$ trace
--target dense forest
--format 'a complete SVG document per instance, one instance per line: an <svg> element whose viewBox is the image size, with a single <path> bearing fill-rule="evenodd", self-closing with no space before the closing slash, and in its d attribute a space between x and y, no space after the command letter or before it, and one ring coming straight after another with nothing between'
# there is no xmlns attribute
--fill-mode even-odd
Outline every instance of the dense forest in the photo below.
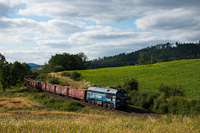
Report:
<svg viewBox="0 0 200 133"><path fill-rule="evenodd" d="M165 44L159 44L155 46L148 47L134 52L126 54L127 53L122 53L118 55L96 59L93 60L88 62L90 65L89 69L101 68L108 67L113 67L124 66L142 64L151 64L159 62L163 62L176 60L185 59L191 59L200 58L200 42L196 43L177 43L179 42L173 43L169 43L169 42Z"/></svg>

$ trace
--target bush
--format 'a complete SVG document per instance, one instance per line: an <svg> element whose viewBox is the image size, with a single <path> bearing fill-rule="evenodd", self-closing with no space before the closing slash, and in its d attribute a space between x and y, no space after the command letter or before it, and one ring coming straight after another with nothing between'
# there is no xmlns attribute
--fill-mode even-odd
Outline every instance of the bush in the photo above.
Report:
<svg viewBox="0 0 200 133"><path fill-rule="evenodd" d="M61 81L60 80L59 85L64 86L69 86L69 83L66 81Z"/></svg>
<svg viewBox="0 0 200 133"><path fill-rule="evenodd" d="M161 95L161 96L155 99L154 98L154 102L153 106L152 111L156 113L163 114L168 113L168 106L166 102L165 95Z"/></svg>
<svg viewBox="0 0 200 133"><path fill-rule="evenodd" d="M182 90L181 86L173 85L175 86L169 86L162 84L159 86L159 90L160 92L165 94L165 96L169 98L169 97L174 96L185 96L184 92Z"/></svg>
<svg viewBox="0 0 200 133"><path fill-rule="evenodd" d="M181 114L183 115L190 114L190 101L183 97L179 96L173 96L175 97L170 97L168 100L168 113L175 114Z"/></svg>
<svg viewBox="0 0 200 133"><path fill-rule="evenodd" d="M48 74L44 73L40 73L36 78L35 80L39 81L44 82L47 80Z"/></svg>
<svg viewBox="0 0 200 133"><path fill-rule="evenodd" d="M192 101L191 99L190 106L190 114L197 115L199 115L200 113L200 99L193 99Z"/></svg>
<svg viewBox="0 0 200 133"><path fill-rule="evenodd" d="M60 83L58 78L54 77L50 77L48 80L49 83L54 84L59 84Z"/></svg>
<svg viewBox="0 0 200 133"><path fill-rule="evenodd" d="M132 90L136 90L137 92L138 88L138 81L136 79L132 78L127 80L124 82L123 88L128 92Z"/></svg>
<svg viewBox="0 0 200 133"><path fill-rule="evenodd" d="M137 106L150 110L152 109L154 103L154 99L157 98L157 94L156 94L152 92L139 92L135 90L133 90L129 93L130 99L131 104L132 104L136 106Z"/></svg>
<svg viewBox="0 0 200 133"><path fill-rule="evenodd" d="M61 75L61 76L70 77L70 73L68 72L63 72Z"/></svg>
<svg viewBox="0 0 200 133"><path fill-rule="evenodd" d="M81 74L77 72L73 72L70 76L70 78L76 81L80 80Z"/></svg>

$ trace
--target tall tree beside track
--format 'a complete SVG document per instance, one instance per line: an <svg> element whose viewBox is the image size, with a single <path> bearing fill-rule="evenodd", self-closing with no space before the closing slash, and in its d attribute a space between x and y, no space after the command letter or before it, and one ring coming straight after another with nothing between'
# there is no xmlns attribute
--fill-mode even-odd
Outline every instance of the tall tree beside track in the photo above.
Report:
<svg viewBox="0 0 200 133"><path fill-rule="evenodd" d="M9 87L10 87L11 83L10 82L10 69L11 65L7 62L5 57L0 53L0 87L4 90Z"/></svg>
<svg viewBox="0 0 200 133"><path fill-rule="evenodd" d="M0 52L0 89L6 90L5 89L10 87L11 85L15 85L21 82L23 82L24 74L29 74L31 73L31 69L29 65L26 63L22 63L21 65L21 63L16 61L12 64L13 63L8 63L6 60L5 56L3 56Z"/></svg>
<svg viewBox="0 0 200 133"><path fill-rule="evenodd" d="M11 71L10 69L11 73L11 83L12 85L16 85L18 83L23 82L24 74L29 74L33 73L31 71L31 67L26 63L21 63L17 61L15 61L11 66Z"/></svg>

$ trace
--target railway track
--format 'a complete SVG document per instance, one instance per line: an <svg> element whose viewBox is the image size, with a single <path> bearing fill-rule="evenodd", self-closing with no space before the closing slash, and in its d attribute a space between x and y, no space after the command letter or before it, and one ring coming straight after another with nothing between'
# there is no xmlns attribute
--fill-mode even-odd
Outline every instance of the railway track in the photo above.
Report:
<svg viewBox="0 0 200 133"><path fill-rule="evenodd" d="M80 102L82 105L95 109L103 109L104 111L117 113L118 114L122 114L128 116L134 115L136 116L149 117L158 118L162 116L161 114L156 114L151 112L145 111L141 109L135 108L129 106L124 110L115 110L102 107L104 106L93 105L86 102L74 99L67 97L62 96L55 94L47 92L41 92L44 93L49 96L53 98L58 98L69 101L72 100ZM39 92L38 89L37 89L30 87L29 88L30 90L35 92Z"/></svg>

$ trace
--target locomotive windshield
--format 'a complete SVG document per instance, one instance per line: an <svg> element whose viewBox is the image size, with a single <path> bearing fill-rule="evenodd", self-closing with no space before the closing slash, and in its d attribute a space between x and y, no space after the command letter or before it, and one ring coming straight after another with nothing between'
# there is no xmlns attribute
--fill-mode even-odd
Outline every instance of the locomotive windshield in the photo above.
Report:
<svg viewBox="0 0 200 133"><path fill-rule="evenodd" d="M127 93L117 93L117 96L120 97L127 97Z"/></svg>

